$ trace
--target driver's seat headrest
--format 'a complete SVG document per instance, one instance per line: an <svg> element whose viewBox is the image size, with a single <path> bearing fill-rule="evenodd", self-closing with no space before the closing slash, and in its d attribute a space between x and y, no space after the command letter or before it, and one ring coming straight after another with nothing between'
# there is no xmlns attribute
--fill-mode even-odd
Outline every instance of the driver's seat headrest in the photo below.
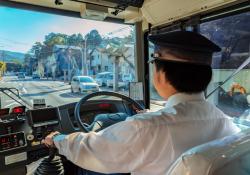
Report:
<svg viewBox="0 0 250 175"><path fill-rule="evenodd" d="M180 156L176 162L172 165L167 174L168 175L250 175L250 129L248 129L234 135L228 136L224 138L209 142L191 149Z"/></svg>

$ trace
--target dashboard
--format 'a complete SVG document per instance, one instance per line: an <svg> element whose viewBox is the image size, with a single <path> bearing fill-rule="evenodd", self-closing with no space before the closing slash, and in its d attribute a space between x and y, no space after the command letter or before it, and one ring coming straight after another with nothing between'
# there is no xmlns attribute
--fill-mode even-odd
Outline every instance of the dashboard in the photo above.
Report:
<svg viewBox="0 0 250 175"><path fill-rule="evenodd" d="M48 155L48 149L41 143L42 139L52 131L59 131L62 133L67 134L80 131L74 116L74 111L76 103L73 103L61 106L37 109L24 111L18 108L10 113L6 113L7 110L0 111L0 165L1 175L13 174L26 175L26 170L25 165L29 164L39 159ZM128 116L135 114L130 105L124 101L114 100L96 101L90 101L83 105L82 105L80 113L82 122L88 125L95 122L97 115L105 114L110 121L112 113L124 113L124 117L114 121L105 126L106 127L110 125L123 120Z"/></svg>

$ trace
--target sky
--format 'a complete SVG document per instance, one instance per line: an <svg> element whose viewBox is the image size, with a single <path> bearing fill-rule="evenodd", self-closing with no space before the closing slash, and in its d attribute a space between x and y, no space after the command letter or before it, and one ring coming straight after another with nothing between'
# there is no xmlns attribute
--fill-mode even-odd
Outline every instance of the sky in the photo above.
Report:
<svg viewBox="0 0 250 175"><path fill-rule="evenodd" d="M43 42L45 36L51 32L57 33L61 33L69 35L77 33L80 33L84 36L92 30L95 29L103 36L108 36L110 37L115 36L124 37L130 33L130 27L127 25L110 23L106 22L88 20L84 19L69 17L62 16L44 13L24 10L6 7L0 7L0 50L5 50L25 53L30 50L30 49L35 42ZM114 32L111 34L109 33Z"/></svg>

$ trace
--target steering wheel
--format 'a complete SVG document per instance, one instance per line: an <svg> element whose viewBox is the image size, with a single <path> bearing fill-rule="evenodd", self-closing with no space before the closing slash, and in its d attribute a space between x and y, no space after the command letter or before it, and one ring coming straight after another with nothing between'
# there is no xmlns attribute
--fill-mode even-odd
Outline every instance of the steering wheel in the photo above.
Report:
<svg viewBox="0 0 250 175"><path fill-rule="evenodd" d="M119 98L128 102L132 104L135 108L139 110L143 110L144 108L144 107L134 100L129 97L118 93L107 91L101 91L99 92L95 92L87 95L80 99L78 103L77 103L75 107L74 116L76 120L78 125L82 131L87 132L89 132L89 130L83 122L82 122L80 114L80 109L82 105L86 103L89 99L94 97L106 95L106 96L110 96Z"/></svg>

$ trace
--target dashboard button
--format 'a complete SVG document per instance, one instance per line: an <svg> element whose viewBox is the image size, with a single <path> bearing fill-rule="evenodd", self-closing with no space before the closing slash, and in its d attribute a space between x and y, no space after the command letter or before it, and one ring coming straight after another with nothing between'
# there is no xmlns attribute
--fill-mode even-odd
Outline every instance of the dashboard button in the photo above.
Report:
<svg viewBox="0 0 250 175"><path fill-rule="evenodd" d="M19 140L19 145L22 146L24 145L24 141L23 140Z"/></svg>
<svg viewBox="0 0 250 175"><path fill-rule="evenodd" d="M34 135L30 134L28 135L27 136L27 140L31 141L34 140Z"/></svg>

